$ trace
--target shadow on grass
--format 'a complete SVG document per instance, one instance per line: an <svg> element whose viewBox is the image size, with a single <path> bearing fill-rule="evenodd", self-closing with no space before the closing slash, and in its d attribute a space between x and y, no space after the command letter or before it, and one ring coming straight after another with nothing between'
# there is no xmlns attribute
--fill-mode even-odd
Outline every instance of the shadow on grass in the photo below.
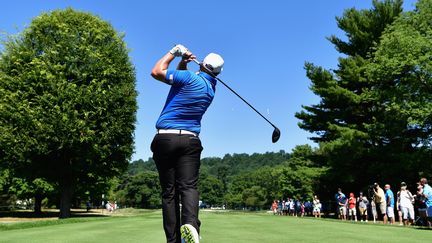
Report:
<svg viewBox="0 0 432 243"><path fill-rule="evenodd" d="M0 218L6 218L4 217L15 218L57 218L59 215L59 211L57 210L44 211L40 213L36 213L32 211L24 210L15 210L13 211L0 211ZM106 215L101 212L101 210L91 210L88 212L81 210L71 210L71 218L83 218L104 217L109 217L109 215Z"/></svg>
<svg viewBox="0 0 432 243"><path fill-rule="evenodd" d="M432 230L432 228L427 226L416 226L415 228L418 230Z"/></svg>

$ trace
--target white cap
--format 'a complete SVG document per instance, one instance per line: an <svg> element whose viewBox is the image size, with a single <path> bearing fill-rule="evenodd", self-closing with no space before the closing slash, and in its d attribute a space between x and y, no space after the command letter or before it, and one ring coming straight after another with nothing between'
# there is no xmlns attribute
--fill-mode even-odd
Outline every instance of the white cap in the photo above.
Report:
<svg viewBox="0 0 432 243"><path fill-rule="evenodd" d="M220 73L223 69L224 61L220 55L214 53L210 53L205 57L203 61L203 65L209 69L212 73L216 75Z"/></svg>

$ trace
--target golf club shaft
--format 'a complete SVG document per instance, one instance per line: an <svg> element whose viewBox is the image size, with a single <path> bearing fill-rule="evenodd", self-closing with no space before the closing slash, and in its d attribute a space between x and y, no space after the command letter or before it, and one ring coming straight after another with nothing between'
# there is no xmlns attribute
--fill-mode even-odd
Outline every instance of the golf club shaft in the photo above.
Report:
<svg viewBox="0 0 432 243"><path fill-rule="evenodd" d="M235 91L224 82L211 72L208 68L203 65L202 65L208 72L208 74L215 78L239 98L258 114L272 126L276 129L278 128L263 115L248 102L243 98ZM201 66L199 61L195 59L192 60L197 64Z"/></svg>

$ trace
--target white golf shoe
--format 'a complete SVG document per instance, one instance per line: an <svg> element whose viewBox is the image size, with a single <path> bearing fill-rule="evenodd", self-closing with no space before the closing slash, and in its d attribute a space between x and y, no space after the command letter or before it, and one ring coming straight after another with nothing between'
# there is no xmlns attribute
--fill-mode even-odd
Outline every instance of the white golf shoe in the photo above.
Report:
<svg viewBox="0 0 432 243"><path fill-rule="evenodd" d="M186 243L199 243L199 236L197 231L192 225L188 224L183 224L180 229L181 233L181 237L184 241Z"/></svg>

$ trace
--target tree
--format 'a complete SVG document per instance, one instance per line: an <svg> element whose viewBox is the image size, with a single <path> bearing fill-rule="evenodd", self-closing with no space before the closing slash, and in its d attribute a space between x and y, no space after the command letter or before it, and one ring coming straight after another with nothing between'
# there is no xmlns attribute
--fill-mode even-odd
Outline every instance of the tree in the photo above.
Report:
<svg viewBox="0 0 432 243"><path fill-rule="evenodd" d="M340 186L348 186L355 191L377 179L391 179L387 178L379 178L382 172L372 165L378 165L385 161L386 157L381 156L382 149L376 145L386 139L373 135L371 129L382 112L384 103L374 94L381 91L374 80L371 80L367 74L369 65L372 61L381 37L386 28L394 22L402 13L402 0L389 0L381 1L374 0L372 9L366 10L347 9L342 16L336 19L339 27L346 33L347 42L332 35L329 39L345 57L340 58L338 68L332 72L309 63L305 65L307 76L312 82L311 90L322 99L319 104L310 106L303 106L304 110L295 114L301 121L298 126L317 135L311 139L321 145L318 152L329 167L328 173L322 179L322 184L333 190Z"/></svg>
<svg viewBox="0 0 432 243"><path fill-rule="evenodd" d="M114 194L115 200L121 205L132 207L145 208L160 208L161 204L160 195L161 191L157 172L149 171L145 171L132 176L127 174L122 177L121 181L117 187Z"/></svg>
<svg viewBox="0 0 432 243"><path fill-rule="evenodd" d="M278 186L278 175L274 173L275 168L269 167L262 167L264 168L257 169L253 171L241 173L232 177L228 184L227 191L225 195L225 201L227 202L227 206L231 208L238 208L251 207L255 208L267 205L272 202L273 199L282 197L282 192ZM253 203L258 197L262 202L259 203L261 204Z"/></svg>
<svg viewBox="0 0 432 243"><path fill-rule="evenodd" d="M432 48L432 25L430 21L432 17L432 0L419 0L415 11L406 14L397 20L385 31L377 48L372 62L367 66L368 79L372 80L375 88L372 93L382 105L381 111L374 124L368 126L370 136L380 148L381 155L385 155L387 160L381 167L390 166L390 162L397 163L394 170L384 171L386 178L397 178L401 175L415 181L420 176L432 175L432 166L428 162L432 156Z"/></svg>
<svg viewBox="0 0 432 243"><path fill-rule="evenodd" d="M299 165L299 161L295 161L295 164L288 164L288 166L282 167L275 169L276 176L274 178L277 184L276 188L279 188L284 197L288 197L295 198L300 200L304 200L311 199L316 192L319 185L320 177L326 172L326 168L323 168L307 166L307 164L311 162L303 161L304 165Z"/></svg>
<svg viewBox="0 0 432 243"><path fill-rule="evenodd" d="M273 167L266 167L258 169L252 172L243 173L233 177L228 186L228 192L225 197L229 207L241 207L246 206L256 208L262 208L271 205L272 201L276 199L282 200L283 198L292 197L302 200L310 199L314 193L319 184L319 180L322 174L326 173L326 167L314 166L310 160L292 156L289 160L280 165ZM307 150L308 146L298 146L296 154L299 155L303 150Z"/></svg>
<svg viewBox="0 0 432 243"><path fill-rule="evenodd" d="M152 158L149 158L148 161L144 161L141 159L140 159L129 164L127 172L131 175L135 175L143 171L148 171L146 170L157 172L156 164Z"/></svg>
<svg viewBox="0 0 432 243"><path fill-rule="evenodd" d="M133 150L133 137L136 108L135 74L122 36L117 33L110 24L88 13L65 9L43 14L34 19L26 30L16 38L7 39L0 61L0 167L12 168L30 182L39 177L51 183L58 183L61 193L60 218L69 217L72 197L77 185L83 186L118 175L127 168L128 162Z"/></svg>
<svg viewBox="0 0 432 243"><path fill-rule="evenodd" d="M9 188L9 193L16 195L20 199L26 199L34 197L34 211L36 214L41 213L42 201L44 199L44 195L48 195L50 193L54 191L54 186L43 179L37 178L32 181L28 181L24 179L14 176L11 184Z"/></svg>
<svg viewBox="0 0 432 243"><path fill-rule="evenodd" d="M225 190L224 191L224 186L223 182L219 179L211 175L208 175L208 173L200 173L199 184L198 184L200 196L200 199L207 203L205 204L212 205L216 205L221 206L224 202L223 198Z"/></svg>
<svg viewBox="0 0 432 243"><path fill-rule="evenodd" d="M255 209L259 209L263 208L266 204L266 194L264 189L259 186L252 186L252 187L245 189L242 193L242 198L245 205L250 208Z"/></svg>

